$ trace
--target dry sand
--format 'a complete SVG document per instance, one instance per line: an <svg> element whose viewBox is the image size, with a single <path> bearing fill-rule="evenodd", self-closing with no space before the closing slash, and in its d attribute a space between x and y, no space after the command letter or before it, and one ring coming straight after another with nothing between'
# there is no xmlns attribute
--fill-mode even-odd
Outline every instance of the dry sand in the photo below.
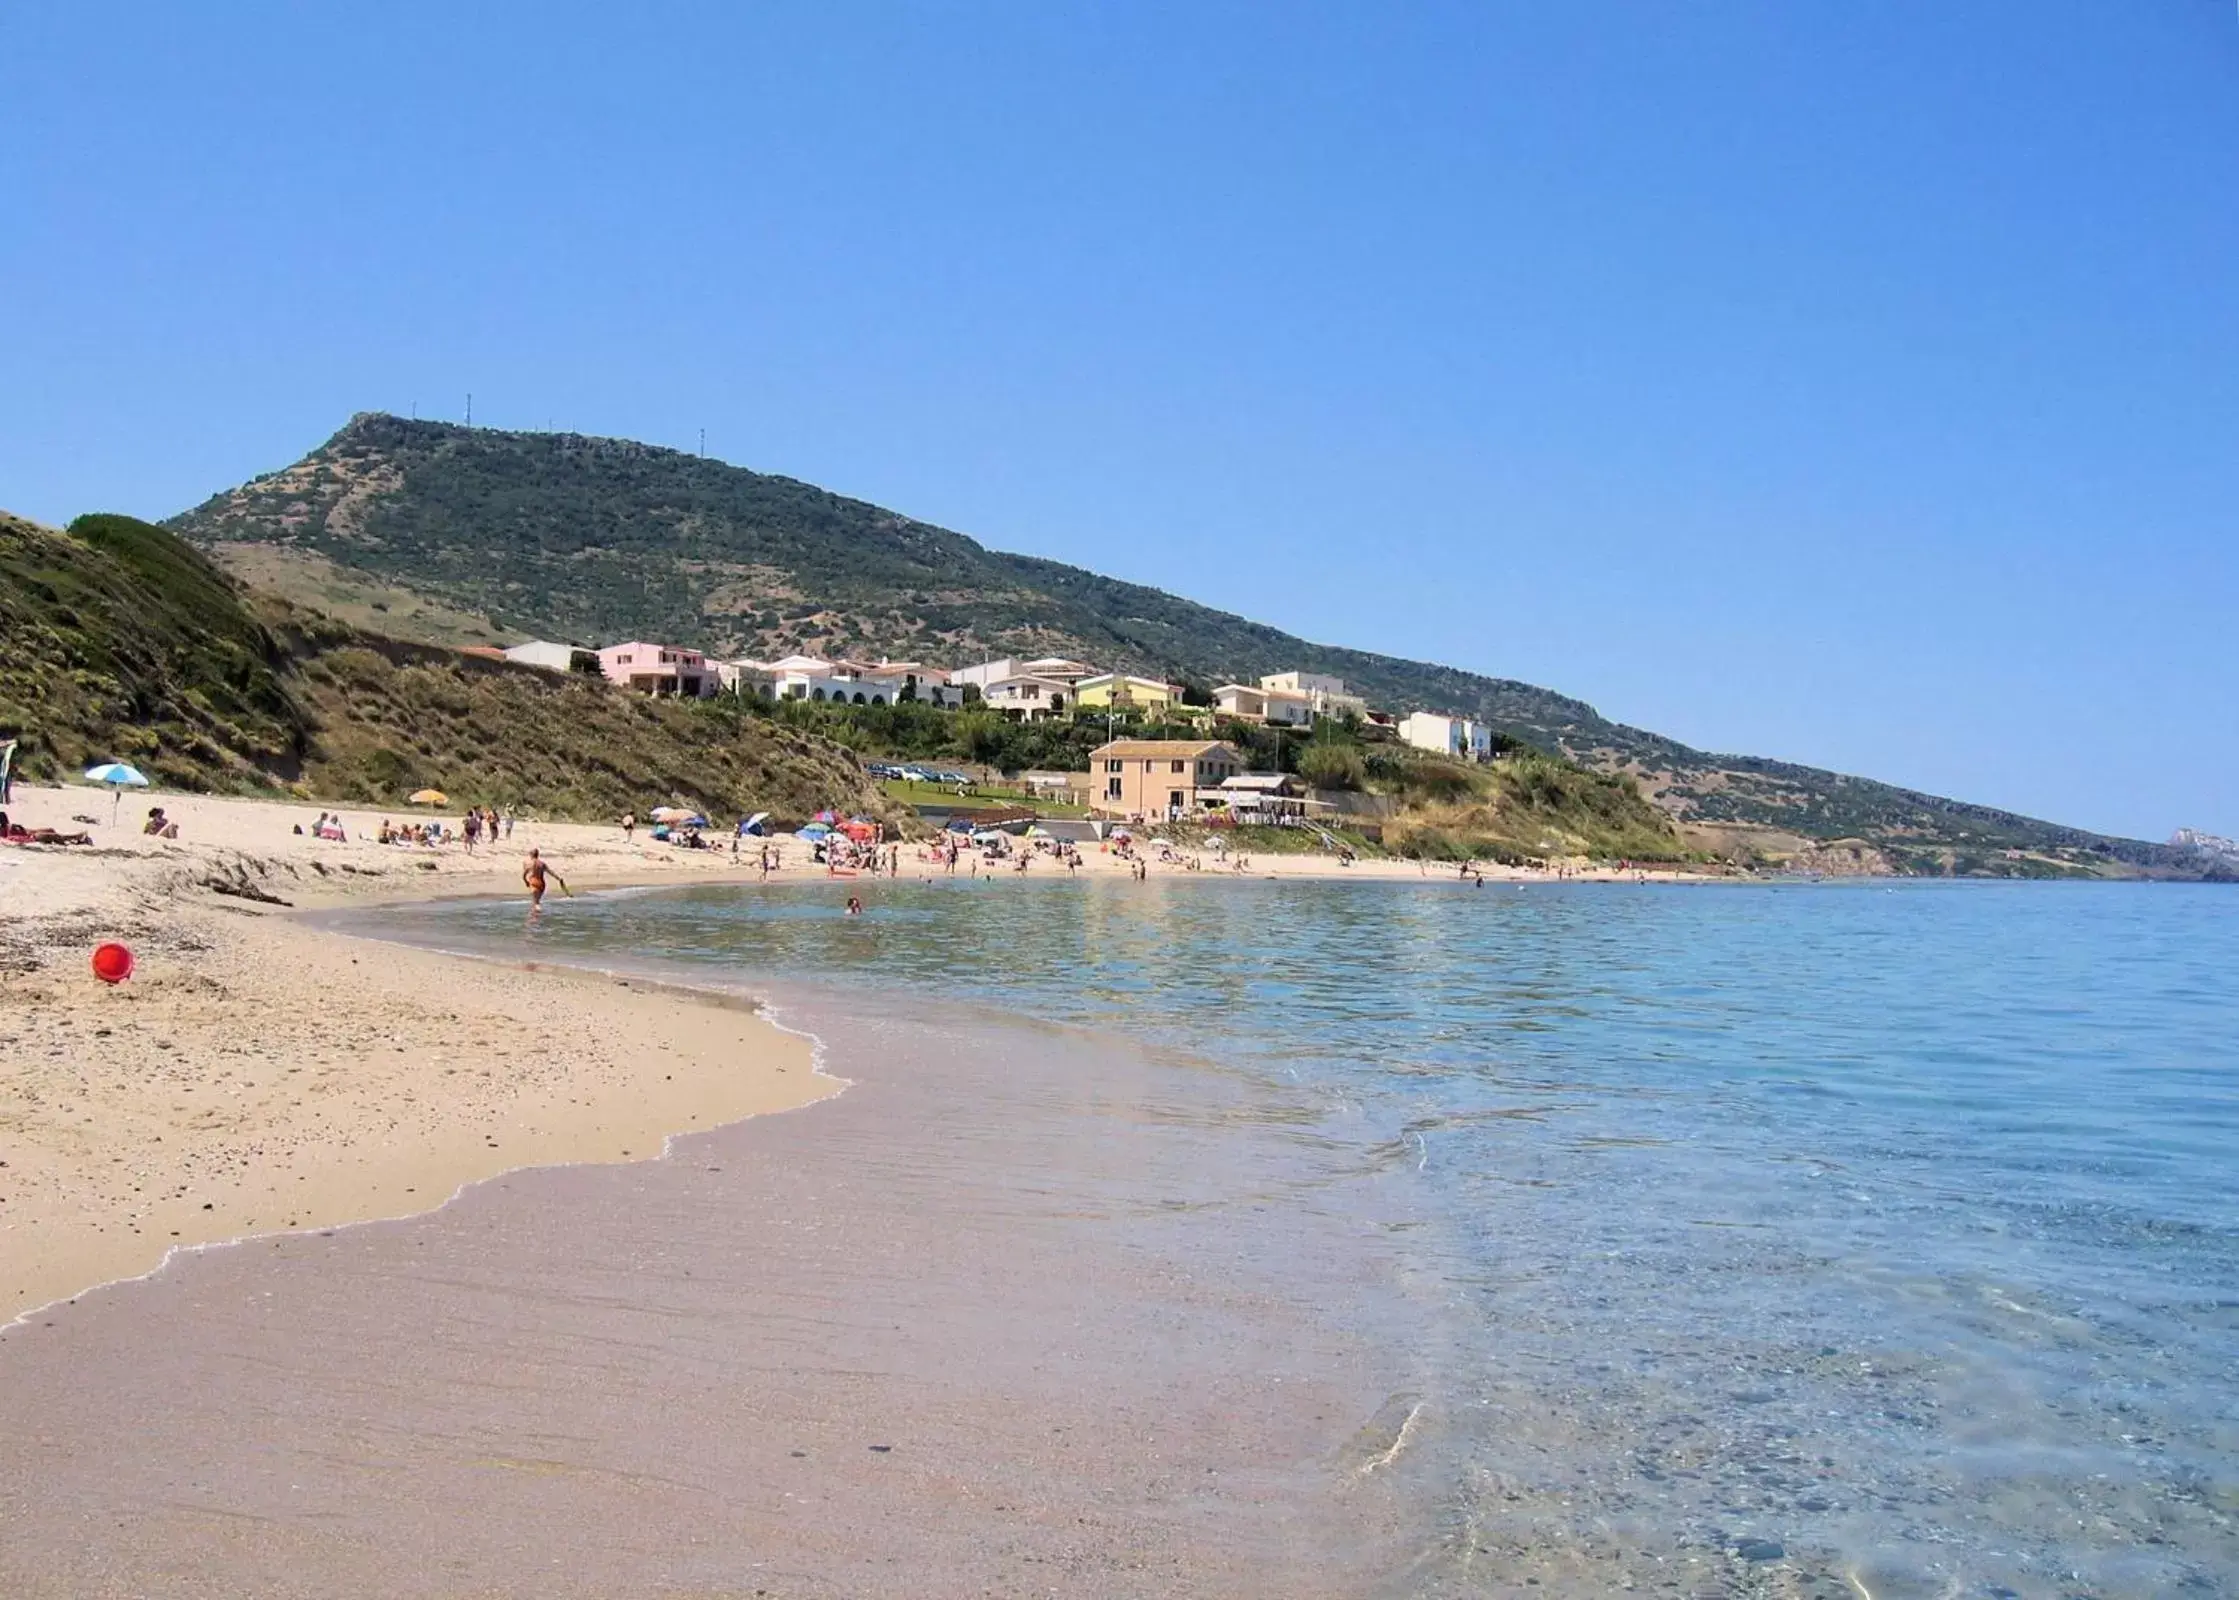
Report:
<svg viewBox="0 0 2239 1600"><path fill-rule="evenodd" d="M717 1000L645 991L574 971L516 971L307 929L279 907L211 889L213 882L311 906L367 897L517 890L519 856L532 843L561 859L572 882L661 880L668 873L723 871L698 854L621 841L618 831L526 824L500 852L416 851L356 842L332 845L290 832L319 808L163 795L185 838L163 843L133 834L96 823L97 848L0 848L0 1322L99 1283L152 1271L171 1248L412 1213L440 1205L462 1185L526 1165L647 1159L662 1152L665 1136L804 1104L838 1087L815 1073L806 1042ZM107 818L106 795L18 787L9 814L23 824L71 829L76 814ZM135 950L136 975L113 989L91 977L91 948L113 937Z"/></svg>

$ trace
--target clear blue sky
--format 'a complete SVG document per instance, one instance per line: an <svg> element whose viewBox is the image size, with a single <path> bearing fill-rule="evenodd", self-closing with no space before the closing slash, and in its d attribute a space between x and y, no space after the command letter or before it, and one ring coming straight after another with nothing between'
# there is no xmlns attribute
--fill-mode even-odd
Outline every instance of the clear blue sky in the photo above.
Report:
<svg viewBox="0 0 2239 1600"><path fill-rule="evenodd" d="M2133 835L2239 826L2239 21L2230 0L1632 4L1445 5L17 6L0 28L0 504L51 521L99 507L159 517L302 453L362 408L477 420L650 438L805 478L1019 549L1153 583L1327 640L1451 662L1580 694L1609 715L1713 748L1800 759Z"/></svg>

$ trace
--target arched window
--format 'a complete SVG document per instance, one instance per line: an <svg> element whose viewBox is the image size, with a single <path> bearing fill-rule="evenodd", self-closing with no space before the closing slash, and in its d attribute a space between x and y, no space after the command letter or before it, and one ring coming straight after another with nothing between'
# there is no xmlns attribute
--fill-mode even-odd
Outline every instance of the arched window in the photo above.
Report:
<svg viewBox="0 0 2239 1600"><path fill-rule="evenodd" d="M882 706L886 703L883 695L877 694L873 694L870 698L870 704L874 706Z"/></svg>
<svg viewBox="0 0 2239 1600"><path fill-rule="evenodd" d="M811 698L816 701L820 702L824 701L826 697L825 692L820 686L812 690L811 694Z"/></svg>
<svg viewBox="0 0 2239 1600"><path fill-rule="evenodd" d="M862 705L867 703L867 696L861 691L856 691L853 696L853 704Z"/></svg>

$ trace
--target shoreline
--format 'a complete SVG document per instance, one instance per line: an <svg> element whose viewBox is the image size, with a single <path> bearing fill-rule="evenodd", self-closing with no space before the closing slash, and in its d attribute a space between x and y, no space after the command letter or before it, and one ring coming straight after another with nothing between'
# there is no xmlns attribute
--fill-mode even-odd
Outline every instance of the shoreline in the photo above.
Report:
<svg viewBox="0 0 2239 1600"><path fill-rule="evenodd" d="M519 821L510 837L479 849L383 846L364 837L381 812L346 812L347 843L311 837L319 805L137 790L120 806L98 789L17 784L8 811L19 825L92 832L94 847L0 847L0 1044L17 1067L0 1078L0 1327L99 1286L156 1274L176 1251L418 1215L499 1174L540 1166L651 1160L675 1135L810 1103L842 1087L815 1066L815 1051L760 1012L745 1019L734 998L703 990L665 1007L623 979L568 966L474 961L314 927L305 913L518 894L518 861L533 846L584 892L758 882L751 858L624 838L615 826ZM1157 879L1438 881L1458 868L1290 855L1258 857L1248 873L1149 864ZM799 840L780 838L774 888L877 882L823 877ZM85 969L93 944L115 938L135 949L136 975L112 990ZM181 827L178 841L148 839L135 826L153 802ZM1083 853L1084 877L1127 877L1130 865L1100 852ZM1039 872L987 874L995 880L1046 883L1064 873L1044 862ZM1487 880L1556 882L1552 875L1489 866ZM907 877L941 876L905 858ZM1654 880L1717 881L1668 871Z"/></svg>
<svg viewBox="0 0 2239 1600"><path fill-rule="evenodd" d="M476 1185L437 1212L322 1238L280 1237L62 1308L0 1349L10 1372L0 1425L37 1445L0 1470L16 1533L0 1543L0 1585L31 1600L120 1585L192 1596L277 1592L909 1595L1086 1589L1116 1596L1358 1594L1413 1555L1426 1532L1420 1435L1399 1451L1391 1400L1424 1388L1384 1210L1371 1189L1342 1209L1269 1203L1284 1192L1316 1193L1346 1168L1329 1150L1286 1137L1306 1103L1280 1087L1178 1065L1074 1029L1063 1046L1003 1019L928 1030L908 1008L824 1007L777 997L867 1089L828 1104L815 1133L757 1116L677 1143L675 1161L546 1168Z"/></svg>

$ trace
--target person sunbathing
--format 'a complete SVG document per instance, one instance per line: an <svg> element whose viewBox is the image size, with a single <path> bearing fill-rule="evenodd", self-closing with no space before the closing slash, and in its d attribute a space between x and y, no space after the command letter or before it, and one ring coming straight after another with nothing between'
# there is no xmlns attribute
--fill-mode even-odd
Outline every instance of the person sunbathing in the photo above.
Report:
<svg viewBox="0 0 2239 1600"><path fill-rule="evenodd" d="M0 812L0 840L10 844L73 845L90 845L94 842L90 834L83 831L65 835L50 828L28 828L12 823L5 812Z"/></svg>
<svg viewBox="0 0 2239 1600"><path fill-rule="evenodd" d="M167 818L163 807L150 807L143 830L144 835L165 839L174 840L179 837L178 823Z"/></svg>

